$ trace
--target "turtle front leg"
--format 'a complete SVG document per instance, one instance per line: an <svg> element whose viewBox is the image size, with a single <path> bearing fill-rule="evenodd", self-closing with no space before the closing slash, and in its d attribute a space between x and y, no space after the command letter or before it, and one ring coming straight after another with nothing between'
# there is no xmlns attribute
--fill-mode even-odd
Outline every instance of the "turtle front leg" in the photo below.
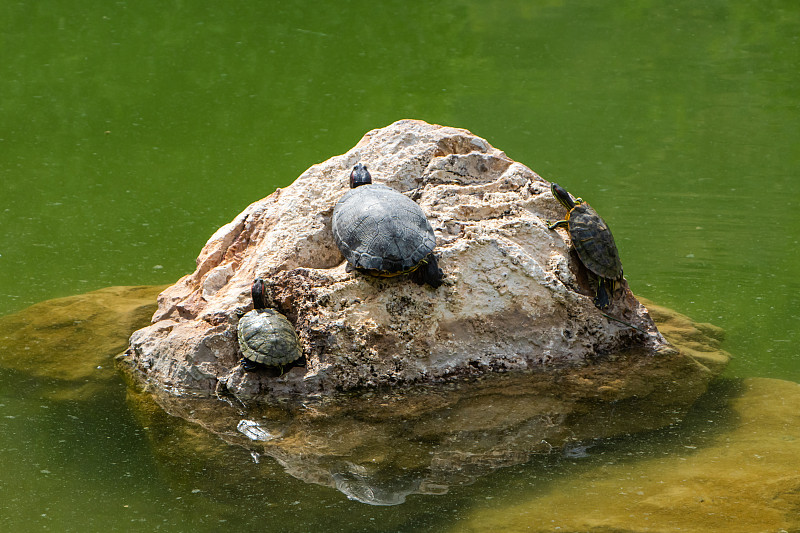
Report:
<svg viewBox="0 0 800 533"><path fill-rule="evenodd" d="M568 220L564 220L558 221L550 225L550 221L546 221L549 230L554 230L559 227L568 227Z"/></svg>
<svg viewBox="0 0 800 533"><path fill-rule="evenodd" d="M414 271L409 274L410 279L420 286L426 283L435 289L442 285L444 276L443 271L439 268L437 256L432 252L425 258L421 260L419 266Z"/></svg>
<svg viewBox="0 0 800 533"><path fill-rule="evenodd" d="M242 357L239 362L245 372L255 372L258 368L258 364L244 357Z"/></svg>

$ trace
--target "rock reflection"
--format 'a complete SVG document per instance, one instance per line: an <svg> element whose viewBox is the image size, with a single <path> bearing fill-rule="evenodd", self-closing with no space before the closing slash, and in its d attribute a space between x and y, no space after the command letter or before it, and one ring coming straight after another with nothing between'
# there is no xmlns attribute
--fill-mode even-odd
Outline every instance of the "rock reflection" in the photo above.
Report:
<svg viewBox="0 0 800 533"><path fill-rule="evenodd" d="M377 472L370 472L365 466L356 464L345 460L339 468L332 468L331 476L337 489L352 500L372 505L397 505L405 502L406 496L417 491L422 481L421 477L381 470Z"/></svg>
<svg viewBox="0 0 800 533"><path fill-rule="evenodd" d="M242 419L237 425L237 430L244 435L254 441L268 441L277 437L274 435L264 428L257 422L250 420Z"/></svg>
<svg viewBox="0 0 800 533"><path fill-rule="evenodd" d="M271 456L291 475L304 481L336 488L350 499L372 505L398 505L410 494L443 494L452 486L466 484L497 469L526 462L535 454L558 452L575 458L586 454L586 441L655 429L677 422L707 387L714 374L691 357L678 352L655 357L632 353L609 356L584 366L538 373L506 374L453 383L419 386L397 391L370 391L307 399L269 399L251 407L231 395L212 399L177 398L166 393L155 398L167 412L202 425L228 442L248 449L254 457Z"/></svg>

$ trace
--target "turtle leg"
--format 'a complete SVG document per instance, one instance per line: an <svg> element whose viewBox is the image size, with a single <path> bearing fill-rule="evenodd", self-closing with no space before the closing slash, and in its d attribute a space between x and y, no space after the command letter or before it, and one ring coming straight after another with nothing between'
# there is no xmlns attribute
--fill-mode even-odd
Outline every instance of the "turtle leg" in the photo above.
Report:
<svg viewBox="0 0 800 533"><path fill-rule="evenodd" d="M606 289L606 282L605 278L598 277L598 283L597 287L596 296L594 300L594 305L600 309L604 309L608 307L610 303L608 292Z"/></svg>
<svg viewBox="0 0 800 533"><path fill-rule="evenodd" d="M558 221L552 224L551 225L549 221L547 221L549 231L550 230L554 230L559 227L568 227L568 220L564 220Z"/></svg>
<svg viewBox="0 0 800 533"><path fill-rule="evenodd" d="M239 361L240 366L241 365L245 372L253 372L258 369L258 364L244 357Z"/></svg>
<svg viewBox="0 0 800 533"><path fill-rule="evenodd" d="M437 288L442 285L444 276L443 272L438 265L438 259L433 252L421 261L417 269L409 274L410 278L419 285L427 284L434 288Z"/></svg>

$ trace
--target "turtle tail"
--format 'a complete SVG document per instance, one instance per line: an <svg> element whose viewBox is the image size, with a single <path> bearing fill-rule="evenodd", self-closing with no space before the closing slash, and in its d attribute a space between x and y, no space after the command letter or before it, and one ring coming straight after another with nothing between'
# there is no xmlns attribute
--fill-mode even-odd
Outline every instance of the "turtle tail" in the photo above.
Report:
<svg viewBox="0 0 800 533"><path fill-rule="evenodd" d="M426 283L435 289L442 285L444 276L443 272L438 265L438 259L433 252L421 261L417 269L409 274L412 280L419 285L422 285Z"/></svg>

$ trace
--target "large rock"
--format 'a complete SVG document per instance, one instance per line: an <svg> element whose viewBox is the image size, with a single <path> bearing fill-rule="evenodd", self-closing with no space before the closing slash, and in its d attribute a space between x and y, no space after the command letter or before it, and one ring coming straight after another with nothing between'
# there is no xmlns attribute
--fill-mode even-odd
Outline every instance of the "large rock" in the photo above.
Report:
<svg viewBox="0 0 800 533"><path fill-rule="evenodd" d="M210 238L197 259L197 269L160 294L152 325L133 333L124 363L142 377L167 390L208 393L226 388L240 398L291 393L309 394L400 383L429 382L496 371L543 369L581 364L590 359L635 347L652 356L668 347L643 306L632 295L624 282L608 314L636 326L638 330L610 319L592 305L593 292L585 271L570 251L564 230L548 231L546 221L564 218L564 208L553 198L547 181L468 131L406 120L370 132L350 151L306 170L292 185L254 203ZM336 202L348 189L348 173L357 161L367 164L375 181L400 190L420 204L434 228L446 284L437 289L417 286L404 277L379 279L348 271L331 233L331 213ZM281 375L267 370L247 374L236 364L240 356L236 339L237 316L251 307L249 288L257 275L265 278L272 303L296 326L306 360Z"/></svg>

